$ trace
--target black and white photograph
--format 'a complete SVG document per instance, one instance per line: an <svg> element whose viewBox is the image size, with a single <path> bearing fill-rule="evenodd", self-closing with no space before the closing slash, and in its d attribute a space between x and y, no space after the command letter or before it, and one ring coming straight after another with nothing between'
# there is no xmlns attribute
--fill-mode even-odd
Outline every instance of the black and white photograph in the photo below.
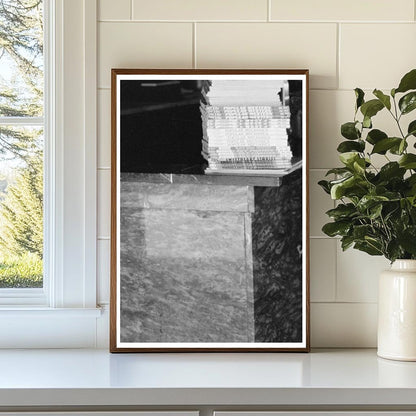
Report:
<svg viewBox="0 0 416 416"><path fill-rule="evenodd" d="M150 70L112 69L112 195L111 276L111 351L309 351L309 275L307 167L308 70Z"/></svg>

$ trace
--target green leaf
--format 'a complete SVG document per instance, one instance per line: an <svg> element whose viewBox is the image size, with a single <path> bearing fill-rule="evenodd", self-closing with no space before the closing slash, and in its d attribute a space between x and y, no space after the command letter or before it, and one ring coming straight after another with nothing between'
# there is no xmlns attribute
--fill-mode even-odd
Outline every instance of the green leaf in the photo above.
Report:
<svg viewBox="0 0 416 416"><path fill-rule="evenodd" d="M401 197L400 193L392 192L387 191L383 196L385 196L389 201L390 202L395 201L399 201ZM393 182L393 179L392 180Z"/></svg>
<svg viewBox="0 0 416 416"><path fill-rule="evenodd" d="M396 89L394 88L392 88L390 93L391 97L393 97L394 98L396 93Z"/></svg>
<svg viewBox="0 0 416 416"><path fill-rule="evenodd" d="M387 246L387 254L388 258L390 261L394 261L402 256L402 251L398 242L397 239L390 240Z"/></svg>
<svg viewBox="0 0 416 416"><path fill-rule="evenodd" d="M407 196L416 196L416 174L413 174L405 180L405 182L408 188L405 194ZM415 219L415 224L416 222L416 217Z"/></svg>
<svg viewBox="0 0 416 416"><path fill-rule="evenodd" d="M376 129L372 129L374 130L369 131L367 136L366 141L373 145L374 145L381 140L386 138L389 136L384 132L383 131Z"/></svg>
<svg viewBox="0 0 416 416"><path fill-rule="evenodd" d="M363 174L365 172L366 164L366 160L361 158L358 158L358 159L354 161L353 165L352 165L355 172Z"/></svg>
<svg viewBox="0 0 416 416"><path fill-rule="evenodd" d="M365 118L370 118L376 115L379 111L383 109L384 107L383 103L381 102L377 99L373 99L368 101L363 104L362 105L360 109Z"/></svg>
<svg viewBox="0 0 416 416"><path fill-rule="evenodd" d="M411 194L413 195L407 197L406 199L408 200L412 207L415 207L416 205L416 196L415 194ZM414 212L414 211L412 208L411 213L412 216ZM415 218L416 220L416 217Z"/></svg>
<svg viewBox="0 0 416 416"><path fill-rule="evenodd" d="M399 161L398 162L401 167L407 169L416 169L416 155L414 154L409 153L404 155L399 159Z"/></svg>
<svg viewBox="0 0 416 416"><path fill-rule="evenodd" d="M415 203L416 201L414 200L412 205L413 205L410 211L410 215L412 220L412 223L415 224L416 222L416 203ZM414 195L415 200L416 199L416 195Z"/></svg>
<svg viewBox="0 0 416 416"><path fill-rule="evenodd" d="M382 251L382 244L377 238L370 236L365 236L364 238L367 243L373 247L373 248L381 253Z"/></svg>
<svg viewBox="0 0 416 416"><path fill-rule="evenodd" d="M358 180L356 177L352 176L350 177L345 179L345 178L339 181L333 182L333 187L332 185L330 193L332 199L339 199L343 196L345 195L345 191L349 188L355 186Z"/></svg>
<svg viewBox="0 0 416 416"><path fill-rule="evenodd" d="M385 108L386 107L389 111L391 108L391 103L390 98L389 96L384 94L381 90L374 89L373 94L381 101Z"/></svg>
<svg viewBox="0 0 416 416"><path fill-rule="evenodd" d="M373 230L371 226L369 225L357 225L359 226L355 226L352 233L353 237L357 240L364 240L367 235L372 234Z"/></svg>
<svg viewBox="0 0 416 416"><path fill-rule="evenodd" d="M340 178L330 181L331 186L342 183L347 179L349 178L353 178L354 176L354 175L350 173L348 176L344 176Z"/></svg>
<svg viewBox="0 0 416 416"><path fill-rule="evenodd" d="M372 128L372 124L371 117L367 116L364 116L362 124L364 128Z"/></svg>
<svg viewBox="0 0 416 416"><path fill-rule="evenodd" d="M374 146L372 152L372 154L385 154L387 150L391 149L392 147L397 145L399 147L402 140L402 139L394 137L388 137L377 142Z"/></svg>
<svg viewBox="0 0 416 416"><path fill-rule="evenodd" d="M356 111L358 111L358 110L364 102L364 96L365 94L363 90L359 88L355 88L356 102Z"/></svg>
<svg viewBox="0 0 416 416"><path fill-rule="evenodd" d="M368 242L356 242L354 246L354 248L367 253L367 254L375 256L381 255L383 254L381 250L381 249L375 247L371 244Z"/></svg>
<svg viewBox="0 0 416 416"><path fill-rule="evenodd" d="M360 200L358 204L357 203L357 208L363 212L375 206L376 205L380 202L389 200L387 197L379 195L364 195Z"/></svg>
<svg viewBox="0 0 416 416"><path fill-rule="evenodd" d="M394 222L396 222L395 217L396 219L399 214L400 210L399 208L399 204L395 203L387 205L384 213L384 217L385 221L389 221L390 220Z"/></svg>
<svg viewBox="0 0 416 416"><path fill-rule="evenodd" d="M408 146L408 144L406 140L404 139L400 139L400 143L393 146L389 149L390 153L398 155L402 155L404 151Z"/></svg>
<svg viewBox="0 0 416 416"><path fill-rule="evenodd" d="M416 138L416 120L415 120L411 122L408 127L408 136L411 135L415 136Z"/></svg>
<svg viewBox="0 0 416 416"><path fill-rule="evenodd" d="M353 245L354 241L354 238L351 236L347 236L349 235L342 237L341 242L341 246L343 251L347 250L349 248Z"/></svg>
<svg viewBox="0 0 416 416"><path fill-rule="evenodd" d="M335 200L340 199L344 194L344 190L345 188L340 184L336 184L332 186L330 192L331 198Z"/></svg>
<svg viewBox="0 0 416 416"><path fill-rule="evenodd" d="M340 161L347 166L352 166L354 162L358 159L359 159L359 154L356 152L346 152L339 155L339 157Z"/></svg>
<svg viewBox="0 0 416 416"><path fill-rule="evenodd" d="M347 173L351 173L351 169L350 169L346 167L341 167L343 168L335 168L331 169L326 172L326 176L331 175L329 174L344 175Z"/></svg>
<svg viewBox="0 0 416 416"><path fill-rule="evenodd" d="M402 114L406 114L412 111L416 108L416 92L410 92L402 97L399 101L399 107Z"/></svg>
<svg viewBox="0 0 416 416"><path fill-rule="evenodd" d="M347 178L344 178L339 181L333 181L331 189L331 198L335 200L341 199L344 196L348 198L353 202L356 201L358 202L360 198L368 192L369 184L359 175L354 175Z"/></svg>
<svg viewBox="0 0 416 416"><path fill-rule="evenodd" d="M349 221L338 221L334 222L325 224L322 228L322 231L327 235L331 237L335 237L337 235L343 236L343 235L347 234L348 230L349 230L351 225Z"/></svg>
<svg viewBox="0 0 416 416"><path fill-rule="evenodd" d="M416 174L414 174L410 176L406 179L406 182L410 185L408 186L412 186L416 185Z"/></svg>
<svg viewBox="0 0 416 416"><path fill-rule="evenodd" d="M353 151L362 152L365 150L365 142L361 140L357 140L359 141L347 141L341 142L337 148L337 151L341 153L349 152Z"/></svg>
<svg viewBox="0 0 416 416"><path fill-rule="evenodd" d="M318 182L318 185L320 185L324 191L328 194L330 194L330 185L329 181L323 180L322 180Z"/></svg>
<svg viewBox="0 0 416 416"><path fill-rule="evenodd" d="M387 181L387 182L392 178L403 178L404 175L406 171L406 169L400 167L399 163L395 162L390 162L381 167L381 168L378 174L379 177L381 181Z"/></svg>
<svg viewBox="0 0 416 416"><path fill-rule="evenodd" d="M348 122L341 125L341 135L347 139L350 140L355 140L359 138L360 138L360 132L357 128L356 126L357 122Z"/></svg>
<svg viewBox="0 0 416 416"><path fill-rule="evenodd" d="M374 195L384 195L388 192L389 192L385 186L381 185L376 185L376 187L374 189ZM376 182L380 179L380 175L378 174L375 179L374 182ZM384 183L383 181L382 183Z"/></svg>
<svg viewBox="0 0 416 416"><path fill-rule="evenodd" d="M402 219L408 219L408 214L406 210L408 206L408 202L407 198L401 198L400 201L400 207L401 207L403 211L401 213Z"/></svg>
<svg viewBox="0 0 416 416"><path fill-rule="evenodd" d="M398 241L401 247L406 251L414 255L416 254L416 226L412 226L407 228L399 235Z"/></svg>
<svg viewBox="0 0 416 416"><path fill-rule="evenodd" d="M357 212L355 207L354 204L349 203L347 204L340 204L335 208L327 211L326 214L330 217L336 220L351 216L355 214Z"/></svg>
<svg viewBox="0 0 416 416"><path fill-rule="evenodd" d="M416 89L416 69L413 69L404 75L400 82L399 87L395 89L395 93L400 92L404 93L405 92L412 89Z"/></svg>
<svg viewBox="0 0 416 416"><path fill-rule="evenodd" d="M373 220L374 220L380 217L382 212L383 206L380 202L379 204L377 204L370 209L370 213L369 218Z"/></svg>

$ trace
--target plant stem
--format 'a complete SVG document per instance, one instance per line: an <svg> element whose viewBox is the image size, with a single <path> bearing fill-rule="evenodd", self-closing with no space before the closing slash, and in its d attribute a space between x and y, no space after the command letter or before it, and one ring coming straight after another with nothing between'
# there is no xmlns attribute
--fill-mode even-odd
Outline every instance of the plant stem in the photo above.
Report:
<svg viewBox="0 0 416 416"><path fill-rule="evenodd" d="M405 135L404 135L399 122L400 118L402 114L401 113L399 117L398 114L397 109L397 105L394 97L393 99L394 107L395 111L395 115L393 114L391 110L388 110L390 114L391 114L397 125L399 129L400 133L405 140Z"/></svg>
<svg viewBox="0 0 416 416"><path fill-rule="evenodd" d="M383 216L380 213L380 218L383 225L383 227L385 231L386 235L389 241L390 239L391 241L391 234L388 228L385 223Z"/></svg>
<svg viewBox="0 0 416 416"><path fill-rule="evenodd" d="M403 139L407 139L406 138L402 130L399 122L400 116L399 119L396 120L396 122L398 126L398 127Z"/></svg>

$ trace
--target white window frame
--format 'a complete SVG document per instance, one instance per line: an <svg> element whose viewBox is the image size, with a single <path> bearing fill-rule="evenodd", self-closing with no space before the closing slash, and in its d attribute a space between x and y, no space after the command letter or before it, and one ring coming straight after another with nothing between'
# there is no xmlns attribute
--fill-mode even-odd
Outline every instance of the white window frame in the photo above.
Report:
<svg viewBox="0 0 416 416"><path fill-rule="evenodd" d="M44 259L43 282L43 288L13 289L0 289L0 306L7 305L41 305L46 306L49 300L48 291L48 278L50 274L48 261ZM44 116L40 117L0 117L1 123L3 125L17 127L22 127L31 126L44 128L44 136L48 137L47 114L44 110ZM44 0L44 25L45 31L44 36L45 44L44 57L46 70L48 70L51 52L49 49L49 34L51 33L48 23L52 21L49 18L49 4L50 0ZM44 107L45 111L49 106L49 95L50 85L48 73L44 73L44 78L45 82ZM48 217L46 214L49 210L44 208L44 234L45 252L47 252L49 243L47 236L47 231ZM47 162L50 158L48 154L48 149L44 149L44 167L47 168ZM49 198L45 198L44 205L48 204ZM48 146L45 140L45 145Z"/></svg>
<svg viewBox="0 0 416 416"><path fill-rule="evenodd" d="M45 92L46 108L50 109L45 115L45 137L54 138L45 140L45 233L45 248L44 263L45 283L43 289L16 289L4 290L0 295L0 347L32 348L37 347L93 347L97 345L97 322L100 312L96 304L96 87L96 44L97 0L45 0L45 36L47 48L45 52Z"/></svg>

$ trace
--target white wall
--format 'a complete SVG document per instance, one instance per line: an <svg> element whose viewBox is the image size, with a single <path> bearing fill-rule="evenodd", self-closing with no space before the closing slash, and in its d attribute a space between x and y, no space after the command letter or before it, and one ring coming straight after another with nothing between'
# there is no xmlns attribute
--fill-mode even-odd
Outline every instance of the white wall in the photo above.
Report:
<svg viewBox="0 0 416 416"><path fill-rule="evenodd" d="M99 117L98 166L98 297L101 304L109 302L110 172L110 71L111 67L155 68L309 68L311 77L310 102L310 160L311 260L311 330L313 347L370 347L376 345L377 279L379 271L388 266L388 262L378 257L372 257L353 251L342 253L337 240L326 238L320 230L326 219L323 213L334 205L315 183L324 177L325 170L337 164L336 150L340 123L352 120L354 108L354 94L352 89L358 86L371 93L373 88L388 89L397 86L401 76L410 69L416 67L416 43L415 0L125 0L99 0L98 25L98 97ZM380 117L382 127L390 124L386 118Z"/></svg>

